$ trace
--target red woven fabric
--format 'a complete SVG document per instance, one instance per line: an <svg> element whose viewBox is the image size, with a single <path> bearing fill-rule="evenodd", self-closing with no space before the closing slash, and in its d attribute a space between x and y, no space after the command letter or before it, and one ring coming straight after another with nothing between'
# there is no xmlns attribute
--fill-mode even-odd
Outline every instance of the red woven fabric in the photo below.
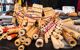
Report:
<svg viewBox="0 0 80 50"><path fill-rule="evenodd" d="M78 0L77 9L77 11L80 11L80 0Z"/></svg>

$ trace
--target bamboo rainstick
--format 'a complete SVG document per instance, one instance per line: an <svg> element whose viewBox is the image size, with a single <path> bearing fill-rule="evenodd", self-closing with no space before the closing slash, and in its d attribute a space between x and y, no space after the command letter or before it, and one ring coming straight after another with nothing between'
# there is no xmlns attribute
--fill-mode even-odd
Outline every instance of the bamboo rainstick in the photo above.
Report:
<svg viewBox="0 0 80 50"><path fill-rule="evenodd" d="M65 26L63 26L63 29L71 35L76 39L79 40L80 38L80 34L78 32L71 29Z"/></svg>
<svg viewBox="0 0 80 50"><path fill-rule="evenodd" d="M21 43L19 39L16 39L14 43L15 43L15 46L20 46Z"/></svg>
<svg viewBox="0 0 80 50"><path fill-rule="evenodd" d="M18 50L24 50L25 48L25 46L24 45L20 45L18 48Z"/></svg>
<svg viewBox="0 0 80 50"><path fill-rule="evenodd" d="M76 40L67 32L64 30L62 34L69 45L72 47L76 46L77 44Z"/></svg>

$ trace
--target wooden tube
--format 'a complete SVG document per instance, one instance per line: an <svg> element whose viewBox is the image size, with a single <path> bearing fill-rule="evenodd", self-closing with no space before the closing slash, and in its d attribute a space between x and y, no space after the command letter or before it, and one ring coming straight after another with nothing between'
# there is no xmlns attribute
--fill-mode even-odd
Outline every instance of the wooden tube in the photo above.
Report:
<svg viewBox="0 0 80 50"><path fill-rule="evenodd" d="M42 38L40 38L36 40L35 46L38 48L43 47L44 43L44 42Z"/></svg>
<svg viewBox="0 0 80 50"><path fill-rule="evenodd" d="M25 49L24 45L20 45L18 48L18 50L24 50Z"/></svg>
<svg viewBox="0 0 80 50"><path fill-rule="evenodd" d="M71 35L76 39L78 39L76 40L80 39L80 34L78 32L68 28L69 27L63 26L63 29Z"/></svg>
<svg viewBox="0 0 80 50"><path fill-rule="evenodd" d="M26 38L25 41L24 45L27 46L29 46L31 43L31 39L30 38Z"/></svg>
<svg viewBox="0 0 80 50"><path fill-rule="evenodd" d="M17 34L12 34L8 36L7 35L7 40L11 40L16 37L17 37Z"/></svg>
<svg viewBox="0 0 80 50"><path fill-rule="evenodd" d="M51 39L53 46L55 49L59 49L60 48L59 43L53 35L51 35Z"/></svg>
<svg viewBox="0 0 80 50"><path fill-rule="evenodd" d="M21 43L19 39L16 39L18 40L15 40L14 44L15 42L15 46L19 46Z"/></svg>
<svg viewBox="0 0 80 50"><path fill-rule="evenodd" d="M62 35L63 35L68 44L72 47L76 46L77 44L76 40L67 32L63 31Z"/></svg>
<svg viewBox="0 0 80 50"><path fill-rule="evenodd" d="M25 36L22 36L19 38L20 42L24 43L26 38Z"/></svg>

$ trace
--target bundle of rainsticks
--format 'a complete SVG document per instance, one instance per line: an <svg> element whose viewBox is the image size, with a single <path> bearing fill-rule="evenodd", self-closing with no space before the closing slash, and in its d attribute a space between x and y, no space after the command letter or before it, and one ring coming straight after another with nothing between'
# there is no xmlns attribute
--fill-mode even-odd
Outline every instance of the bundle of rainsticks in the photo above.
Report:
<svg viewBox="0 0 80 50"><path fill-rule="evenodd" d="M12 23L16 24L17 21L18 25L16 26L1 26L0 29L0 34L2 34L2 37L1 35L0 40L4 39L11 40L15 38L17 38L14 42L15 46L19 47L18 48L18 50L24 50L25 48L25 46L29 46L32 42L32 40L36 40L35 45L37 48L43 47L45 44L46 43L50 42L47 40L51 39L53 46L55 49L65 48L65 47L67 44L71 47L73 47L77 45L77 41L75 40L78 40L80 38L80 34L77 32L65 26L64 27L64 23L68 20L61 20L59 17L59 13L55 12L53 8L49 7L44 7L43 9L43 5L35 4L34 3L32 7L20 7L18 3L16 3L14 7L14 12L13 16Z"/></svg>

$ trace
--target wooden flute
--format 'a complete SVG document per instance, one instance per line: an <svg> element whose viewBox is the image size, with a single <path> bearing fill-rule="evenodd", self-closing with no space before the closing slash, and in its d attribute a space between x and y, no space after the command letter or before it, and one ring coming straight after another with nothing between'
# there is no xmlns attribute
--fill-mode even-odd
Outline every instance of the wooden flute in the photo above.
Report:
<svg viewBox="0 0 80 50"><path fill-rule="evenodd" d="M76 46L77 44L76 40L67 32L64 30L62 34L69 45L72 47Z"/></svg>
<svg viewBox="0 0 80 50"><path fill-rule="evenodd" d="M80 26L78 25L73 25L69 26L65 26L71 29L79 32L80 34Z"/></svg>
<svg viewBox="0 0 80 50"><path fill-rule="evenodd" d="M71 35L76 39L79 40L80 38L80 33L78 33L78 32L71 29L65 26L63 26L63 29Z"/></svg>

